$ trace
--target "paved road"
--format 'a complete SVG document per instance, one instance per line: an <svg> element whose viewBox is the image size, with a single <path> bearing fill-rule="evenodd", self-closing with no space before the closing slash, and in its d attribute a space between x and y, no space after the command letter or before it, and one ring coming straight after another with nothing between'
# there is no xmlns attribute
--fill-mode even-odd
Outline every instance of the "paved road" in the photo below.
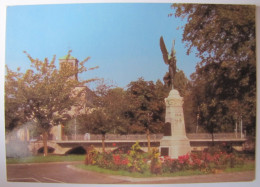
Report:
<svg viewBox="0 0 260 187"><path fill-rule="evenodd" d="M10 182L31 182L54 183L80 183L97 184L118 183L123 182L123 180L110 178L109 175L105 175L97 173L85 171L84 172L68 167L70 165L74 165L71 163L46 163L42 164L14 164L7 165L7 180Z"/></svg>
<svg viewBox="0 0 260 187"><path fill-rule="evenodd" d="M88 171L79 170L74 167L75 163L45 163L43 164L14 164L7 165L7 178L9 182L30 182L53 183L70 183L93 184L127 184L131 183L144 184L159 184L166 183L164 184L191 183L198 183L221 182L230 182L247 181L251 181L255 179L255 174L253 171L232 173L219 174L215 174L196 176L174 177L162 178L164 177L144 178L133 178L129 177L115 176Z"/></svg>

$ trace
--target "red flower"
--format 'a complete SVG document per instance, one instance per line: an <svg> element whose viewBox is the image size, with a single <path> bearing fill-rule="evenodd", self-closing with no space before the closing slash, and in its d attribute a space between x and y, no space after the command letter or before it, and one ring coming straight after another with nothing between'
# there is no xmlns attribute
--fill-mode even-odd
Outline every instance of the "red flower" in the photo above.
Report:
<svg viewBox="0 0 260 187"><path fill-rule="evenodd" d="M119 155L113 155L113 160L115 164L116 165L120 165L121 164L120 157Z"/></svg>
<svg viewBox="0 0 260 187"><path fill-rule="evenodd" d="M198 165L202 165L200 164L202 163L200 159L195 159L194 162L194 164Z"/></svg>
<svg viewBox="0 0 260 187"><path fill-rule="evenodd" d="M186 155L180 156L178 158L179 163L184 164L182 163L187 163L189 160L189 156L187 153Z"/></svg>
<svg viewBox="0 0 260 187"><path fill-rule="evenodd" d="M121 164L123 165L127 165L129 162L127 158L126 158L122 160Z"/></svg>
<svg viewBox="0 0 260 187"><path fill-rule="evenodd" d="M113 143L112 146L115 147L116 145L116 143Z"/></svg>

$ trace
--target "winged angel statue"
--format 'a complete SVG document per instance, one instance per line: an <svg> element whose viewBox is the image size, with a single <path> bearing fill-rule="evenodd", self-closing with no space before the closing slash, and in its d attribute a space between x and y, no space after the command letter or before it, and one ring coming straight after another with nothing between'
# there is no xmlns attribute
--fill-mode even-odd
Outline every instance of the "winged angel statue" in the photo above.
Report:
<svg viewBox="0 0 260 187"><path fill-rule="evenodd" d="M172 88L173 90L173 82L176 72L176 60L175 53L176 53L174 49L175 41L174 39L172 45L171 53L169 54L166 48L163 37L161 35L160 40L160 46L165 64L169 66L169 72L167 72L163 79L166 85Z"/></svg>

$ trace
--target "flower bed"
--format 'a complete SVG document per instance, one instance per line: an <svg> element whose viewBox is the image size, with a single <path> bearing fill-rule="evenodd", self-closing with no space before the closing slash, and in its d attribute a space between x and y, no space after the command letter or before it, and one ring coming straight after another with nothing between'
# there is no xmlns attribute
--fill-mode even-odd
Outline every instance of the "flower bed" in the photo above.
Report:
<svg viewBox="0 0 260 187"><path fill-rule="evenodd" d="M244 159L233 153L229 153L222 147L215 147L205 152L192 153L190 154L180 156L176 159L171 158L166 156L161 158L158 151L154 149L150 154L145 153L141 152L140 146L137 141L126 154L115 154L111 152L100 153L96 151L93 146L89 149L85 161L85 165L96 165L103 168L114 170L124 170L126 171L143 173L149 171L153 174L172 173L181 171L196 170L200 171L204 173L214 173L218 172L227 168L231 168L235 166L244 164Z"/></svg>

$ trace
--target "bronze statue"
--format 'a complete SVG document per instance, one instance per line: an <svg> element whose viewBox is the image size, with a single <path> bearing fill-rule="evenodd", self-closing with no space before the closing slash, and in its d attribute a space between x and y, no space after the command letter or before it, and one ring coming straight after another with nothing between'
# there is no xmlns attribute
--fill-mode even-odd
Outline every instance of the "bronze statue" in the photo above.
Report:
<svg viewBox="0 0 260 187"><path fill-rule="evenodd" d="M171 48L171 52L170 56L167 50L162 36L160 38L160 47L163 55L163 59L165 63L165 64L169 65L169 72L167 72L163 79L164 79L165 84L173 89L173 82L176 72L176 60L174 47L175 43L175 40L173 40L172 49Z"/></svg>

